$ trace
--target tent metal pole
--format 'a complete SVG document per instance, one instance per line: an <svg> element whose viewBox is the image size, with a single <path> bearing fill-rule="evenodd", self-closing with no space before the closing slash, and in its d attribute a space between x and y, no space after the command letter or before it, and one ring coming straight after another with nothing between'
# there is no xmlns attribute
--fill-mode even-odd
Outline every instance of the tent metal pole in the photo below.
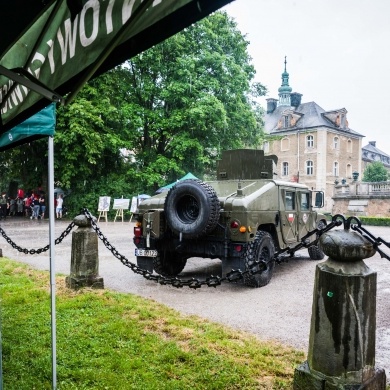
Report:
<svg viewBox="0 0 390 390"><path fill-rule="evenodd" d="M49 136L48 141L48 176L49 198L48 200L49 204L49 233L50 255L50 285L51 307L51 327L52 349L52 389L57 390L56 353L56 294L55 271L55 231L54 226L55 222L54 189L54 140L52 136Z"/></svg>

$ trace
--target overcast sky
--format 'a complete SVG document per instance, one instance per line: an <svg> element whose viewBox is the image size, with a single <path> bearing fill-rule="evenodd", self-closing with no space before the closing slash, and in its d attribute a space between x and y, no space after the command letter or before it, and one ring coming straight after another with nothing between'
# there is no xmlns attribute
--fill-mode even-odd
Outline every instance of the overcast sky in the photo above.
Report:
<svg viewBox="0 0 390 390"><path fill-rule="evenodd" d="M362 141L363 147L370 141L377 141L376 146L385 153L390 154L390 0L236 0L224 8L236 21L240 30L250 42L249 49L256 71L256 80L264 84L268 89L268 97L278 98L278 89L281 84L281 74L284 69L284 56L287 56L287 70L290 76L290 85L294 91L303 94L302 102L314 101L327 111L342 108L346 108L350 128L365 136Z"/></svg>

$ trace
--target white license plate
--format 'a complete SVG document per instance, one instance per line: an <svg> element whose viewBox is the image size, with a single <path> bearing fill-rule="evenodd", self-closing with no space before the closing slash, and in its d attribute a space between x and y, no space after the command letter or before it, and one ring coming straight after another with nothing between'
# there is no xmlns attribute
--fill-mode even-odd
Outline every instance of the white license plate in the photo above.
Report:
<svg viewBox="0 0 390 390"><path fill-rule="evenodd" d="M135 256L146 257L157 257L158 253L157 254L157 250L138 249L137 249L136 247L135 252Z"/></svg>

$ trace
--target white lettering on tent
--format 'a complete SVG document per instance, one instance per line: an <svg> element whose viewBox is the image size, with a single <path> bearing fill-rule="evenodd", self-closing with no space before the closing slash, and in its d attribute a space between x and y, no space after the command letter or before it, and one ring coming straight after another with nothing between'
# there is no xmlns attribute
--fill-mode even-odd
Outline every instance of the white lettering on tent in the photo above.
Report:
<svg viewBox="0 0 390 390"><path fill-rule="evenodd" d="M16 85L16 86L13 90L11 94L11 98L15 106L22 102L23 102L24 98L22 92L20 88L20 85Z"/></svg>
<svg viewBox="0 0 390 390"><path fill-rule="evenodd" d="M66 19L64 22L65 41L60 27L57 32L57 37L61 50L61 54L62 64L65 64L67 60L68 50L68 44L69 46L69 58L74 58L75 53L77 30L79 16L77 15L74 21L73 28L72 30L72 24L70 19Z"/></svg>
<svg viewBox="0 0 390 390"><path fill-rule="evenodd" d="M106 27L107 35L111 33L113 30L112 15L112 11L115 1L116 0L110 0L106 10Z"/></svg>
<svg viewBox="0 0 390 390"><path fill-rule="evenodd" d="M8 90L7 84L4 84L0 90L0 101L3 102L3 92L4 90L4 95L6 95ZM7 112L7 102L6 100L4 106L1 110L1 114L3 114Z"/></svg>
<svg viewBox="0 0 390 390"><path fill-rule="evenodd" d="M51 73L52 75L55 71L54 51L54 44L53 46L54 41L50 39L51 40L47 41L47 45L49 46L49 50L48 54L49 64Z"/></svg>
<svg viewBox="0 0 390 390"><path fill-rule="evenodd" d="M80 40L82 47L86 47L93 43L98 35L99 27L99 19L100 3L95 0L89 0L84 6L81 13L80 18ZM85 25L85 20L87 12L91 8L93 11L92 28L92 32L89 38L86 36Z"/></svg>
<svg viewBox="0 0 390 390"><path fill-rule="evenodd" d="M35 61L40 62L40 66L39 64L34 72L30 71L31 74L35 75L35 77L39 79L41 68L41 67L44 63L46 59L41 53L36 52L31 62L31 65L33 65Z"/></svg>
<svg viewBox="0 0 390 390"><path fill-rule="evenodd" d="M135 1L136 0L126 0L123 2L122 13L122 22L124 25L131 16L132 12L132 11Z"/></svg>

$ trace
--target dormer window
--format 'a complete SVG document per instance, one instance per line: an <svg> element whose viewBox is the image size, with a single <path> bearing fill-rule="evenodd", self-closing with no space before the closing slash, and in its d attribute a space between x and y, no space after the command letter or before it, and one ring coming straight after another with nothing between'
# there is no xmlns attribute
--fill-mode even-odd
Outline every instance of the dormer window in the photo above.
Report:
<svg viewBox="0 0 390 390"><path fill-rule="evenodd" d="M283 126L284 128L288 128L289 126L289 115L285 115L284 117L283 115Z"/></svg>
<svg viewBox="0 0 390 390"><path fill-rule="evenodd" d="M346 126L346 116L343 112L341 115L341 121L340 126L343 130Z"/></svg>

